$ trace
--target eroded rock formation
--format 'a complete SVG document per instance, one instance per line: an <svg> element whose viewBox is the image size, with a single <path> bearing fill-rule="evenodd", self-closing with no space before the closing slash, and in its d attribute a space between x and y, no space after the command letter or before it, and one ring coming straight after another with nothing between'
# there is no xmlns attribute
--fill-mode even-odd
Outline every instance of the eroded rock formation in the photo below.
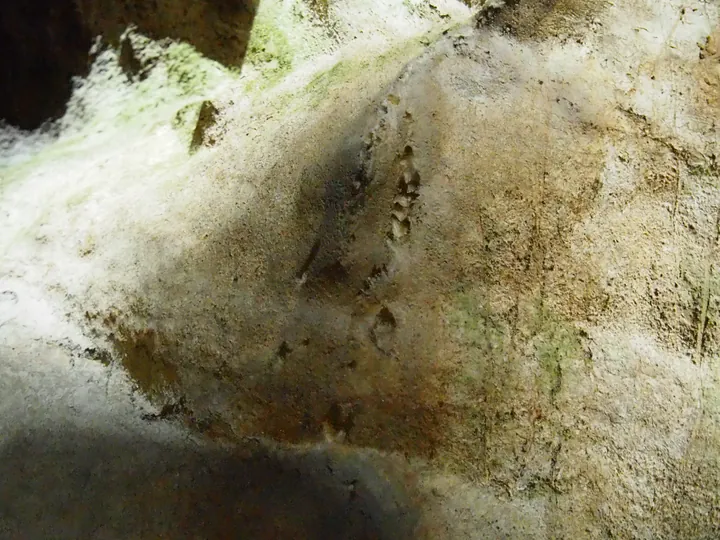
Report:
<svg viewBox="0 0 720 540"><path fill-rule="evenodd" d="M393 467L412 494L389 498L412 520L396 537L458 538L711 537L717 533L720 441L719 211L717 7L700 2L510 2L484 2L477 23L459 2L338 2L295 3L293 12L273 3L247 52L256 77L208 69L197 95L184 91L126 114L152 122L120 125L107 142L98 135L91 165L67 147L49 146L63 164L62 175L38 159L10 166L1 208L19 241L3 243L7 317L3 339L21 341L31 327L26 288L62 307L61 319L83 335L59 346L81 358L96 358L132 381L150 409L142 418L153 425L176 420L207 439L237 446L258 439L297 453L297 445L351 453L351 461L381 463L380 455L394 456ZM131 34L134 53L109 58L130 97L143 96L160 86L164 57L142 78L143 38ZM306 31L313 48L292 55L293 48L287 26ZM379 31L365 42L357 20L370 13ZM357 479L348 479L348 505L358 500ZM35 219L30 194L47 202ZM222 137L205 127L222 117ZM386 48L368 53L374 42L385 40Z"/></svg>

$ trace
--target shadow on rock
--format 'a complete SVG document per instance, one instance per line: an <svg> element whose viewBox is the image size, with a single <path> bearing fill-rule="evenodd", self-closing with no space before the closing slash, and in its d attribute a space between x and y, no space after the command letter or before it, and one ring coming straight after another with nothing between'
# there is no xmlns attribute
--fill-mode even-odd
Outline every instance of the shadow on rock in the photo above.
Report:
<svg viewBox="0 0 720 540"><path fill-rule="evenodd" d="M0 450L0 535L4 538L133 538L352 539L412 539L416 521L416 512L408 506L408 499L369 463L369 457L313 449L295 453L270 450L261 447L225 448L157 442L142 437L83 433L71 429L49 433L28 435L8 441Z"/></svg>
<svg viewBox="0 0 720 540"><path fill-rule="evenodd" d="M306 128L299 137L281 143L269 161L276 160L258 180L245 178L242 170L217 174L235 174L239 192L236 205L209 209L201 240L177 257L168 257L147 266L134 291L128 291L127 305L86 314L88 326L108 335L128 372L159 405L175 409L205 435L232 440L245 436L261 436L288 443L332 441L429 458L435 456L446 431L448 416L439 361L437 333L443 331L435 312L415 308L419 302L435 302L437 292L418 281L396 253L407 249L407 237L393 236L394 205L415 202L420 174L413 168L406 136L399 137L387 162L374 167L371 130L384 118L376 112L379 99L349 117L344 109L325 111L322 117L344 120L331 124L321 121ZM251 181L254 189L252 201L244 203L241 188Z"/></svg>
<svg viewBox="0 0 720 540"><path fill-rule="evenodd" d="M64 112L73 89L72 78L87 76L91 62L90 53L93 38L99 36L115 47L120 47L119 38L128 26L134 26L142 33L154 39L168 38L189 43L204 55L225 65L239 68L243 63L258 2L254 0L164 0L152 2L139 1L51 0L6 0L0 6L0 70L4 81L0 88L0 119L21 129L36 129L47 121L60 117Z"/></svg>

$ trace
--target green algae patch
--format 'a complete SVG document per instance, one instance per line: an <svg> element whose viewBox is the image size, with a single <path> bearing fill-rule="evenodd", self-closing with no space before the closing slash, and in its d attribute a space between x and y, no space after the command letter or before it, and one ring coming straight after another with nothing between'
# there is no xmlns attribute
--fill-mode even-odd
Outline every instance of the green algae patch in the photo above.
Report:
<svg viewBox="0 0 720 540"><path fill-rule="evenodd" d="M120 119L130 122L135 118L141 118L147 121L155 119L153 124L164 123L172 120L177 110L188 105L198 105L213 94L213 90L234 76L232 72L200 55L190 44L172 43L166 47L153 51L155 54L151 61L155 64L149 76L143 81L136 84L132 90L134 99L130 100L118 115Z"/></svg>
<svg viewBox="0 0 720 540"><path fill-rule="evenodd" d="M34 149L26 151L22 159L18 159L15 163L4 163L0 158L0 195L12 185L23 180L36 170L54 167L56 161L66 158L71 158L82 155L83 151L78 137L62 137L45 143Z"/></svg>
<svg viewBox="0 0 720 540"><path fill-rule="evenodd" d="M310 97L312 105L315 106L322 102L330 93L332 89L360 74L365 69L369 69L370 63L365 60L353 59L355 60L340 60L328 70L319 73L314 76L305 88L305 90Z"/></svg>
<svg viewBox="0 0 720 540"><path fill-rule="evenodd" d="M86 80L78 82L73 97L68 106L68 114L59 122L65 135L79 133L87 136L93 133L106 132L127 126L133 126L147 132L162 126L172 125L177 111L188 105L211 99L238 75L203 56L190 45L169 40L154 41L131 30L126 33L124 39L131 43L137 62L144 67L142 76L130 81L120 65L120 51L99 47L95 61Z"/></svg>
<svg viewBox="0 0 720 540"><path fill-rule="evenodd" d="M201 106L201 102L196 102L182 106L176 113L172 121L172 126L186 146L190 145L192 138L193 132L198 120Z"/></svg>
<svg viewBox="0 0 720 540"><path fill-rule="evenodd" d="M393 63L397 64L399 69L408 62L419 55L424 48L424 44L428 36L419 36L400 43L384 51L375 51L371 54L354 56L349 58L342 58L329 68L314 75L303 90L303 95L307 95L310 105L315 106L321 103L332 93L333 89L351 81L359 78L370 71L377 73Z"/></svg>
<svg viewBox="0 0 720 540"><path fill-rule="evenodd" d="M475 385L508 385L507 377L534 379L536 388L552 402L563 389L568 373L574 376L587 369L588 356L583 344L582 332L572 324L546 308L537 298L502 310L494 309L489 302L480 295L461 293L456 299L448 321L456 341L469 350L475 361L463 366L462 372L457 381L460 386ZM501 373L504 379L491 381ZM462 395L468 392L462 389Z"/></svg>
<svg viewBox="0 0 720 540"><path fill-rule="evenodd" d="M531 320L532 339L534 354L540 368L540 374L538 378L539 387L554 400L563 387L565 373L579 361L586 365L587 357L583 346L581 333L575 326L563 320L537 301Z"/></svg>
<svg viewBox="0 0 720 540"><path fill-rule="evenodd" d="M245 58L243 71L250 67L249 79L245 84L245 89L247 93L259 92L275 85L294 69L296 62L296 56L302 51L290 41L290 36L286 28L288 15L284 12L282 4L270 1L262 4L255 19L248 44ZM295 27L290 25L291 30L304 34L300 26Z"/></svg>
<svg viewBox="0 0 720 540"><path fill-rule="evenodd" d="M290 72L293 66L293 53L289 42L284 33L279 28L267 23L256 23L253 29L245 60L261 71L265 85L274 83ZM259 81L252 81L251 86L257 86Z"/></svg>
<svg viewBox="0 0 720 540"><path fill-rule="evenodd" d="M168 83L176 89L177 95L184 96L190 96L202 94L206 92L213 79L221 74L217 72L228 72L217 64L200 55L194 48L187 44L175 43L168 48L162 58L166 66Z"/></svg>
<svg viewBox="0 0 720 540"><path fill-rule="evenodd" d="M471 295L463 294L458 297L456 307L451 318L451 324L459 330L459 337L461 342L466 345L497 356L505 352L509 343L510 327L505 317L489 308L486 302Z"/></svg>
<svg viewBox="0 0 720 540"><path fill-rule="evenodd" d="M66 202L66 206L68 210L72 210L74 208L82 205L86 203L90 198L93 192L93 188L88 186L74 193L69 196Z"/></svg>

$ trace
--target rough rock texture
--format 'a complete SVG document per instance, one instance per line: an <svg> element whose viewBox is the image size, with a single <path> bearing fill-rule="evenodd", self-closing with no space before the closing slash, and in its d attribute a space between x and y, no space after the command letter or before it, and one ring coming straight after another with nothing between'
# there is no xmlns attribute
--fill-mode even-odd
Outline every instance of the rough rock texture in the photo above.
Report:
<svg viewBox="0 0 720 540"><path fill-rule="evenodd" d="M420 509L411 536L418 538L712 538L720 535L720 326L720 142L716 124L719 112L718 7L702 2L633 0L622 3L568 2L513 3L483 25L451 28L416 59L418 41L372 64L349 58L253 102L213 101L223 113L225 139L187 159L184 145L147 135L145 160L130 160L140 143L104 155L111 171L121 163L126 173L85 200L13 228L21 242L9 246L4 268L18 275L69 252L37 280L55 293L92 345L124 369L165 418L178 418L208 437L231 443L255 436L281 443L375 450L405 458L392 466L419 474L412 507ZM27 187L18 180L0 209L16 219ZM97 171L71 155L66 168L89 186ZM95 220L80 234L63 224L69 214Z"/></svg>
<svg viewBox="0 0 720 540"><path fill-rule="evenodd" d="M209 146L213 146L216 142L215 138L207 133L215 126L219 112L215 106L209 101L204 101L200 107L198 119L194 129L190 146L191 153L204 145Z"/></svg>
<svg viewBox="0 0 720 540"><path fill-rule="evenodd" d="M299 132L311 115L273 120L263 105L252 105L247 87L261 84L266 101L288 103L287 89L271 87L289 66L285 34L268 34L267 22L274 14L271 8L253 42L253 73L231 74L182 45L150 42L135 32L124 35L120 48L100 51L87 78L75 92L55 138L40 134L23 135L11 130L0 132L0 213L4 235L0 235L0 449L2 464L0 536L13 538L222 537L239 534L252 538L415 538L426 494L417 491L417 477L399 460L368 450L327 444L281 449L266 441L233 439L231 445L222 447L195 436L181 425L184 420L211 438L225 437L223 422L201 412L196 416L179 394L164 394L167 384L178 384L180 373L172 362L158 362L160 333L151 328L138 329L108 308L116 289L119 307L128 299L118 277L140 286L148 269L137 266L136 233L140 232L148 263L174 262L175 241L165 242L165 232L176 225L161 208L168 203L176 212L189 201L201 201L203 215L215 219L225 204L243 200L213 186L215 176L189 169L207 162L207 148L188 156L188 144L203 102L218 95L220 112L242 116L243 133L278 132L278 122ZM365 86L347 93L370 110L375 91L391 81L403 63L423 49L418 39L444 19L433 10L430 20L421 14L399 24L409 44L389 30L369 34L361 50L378 56L378 73L365 78ZM303 107L335 98L333 85L355 72L329 69L340 56L323 58L299 82L313 88L301 102ZM336 38L313 19L304 26L318 33L311 45L325 52ZM176 241L195 239L185 226L208 224L192 212L178 222ZM102 336L87 323L84 334L75 323L98 312L97 299L103 304ZM228 140L241 143L241 153L225 156L242 169L246 142L236 128ZM332 421L350 431L349 411L339 406L332 410ZM386 16L382 2L377 3L389 29L398 28L395 17ZM262 162L274 149L260 145L255 162ZM296 30L307 10L290 12ZM102 290L100 296L84 296L96 282ZM138 387L159 399L150 404ZM343 31L342 20L334 19L335 32ZM104 330L116 324L119 331L109 336ZM401 48L389 50L397 38ZM234 110L228 95L239 102ZM364 0L354 8L368 9ZM355 68L370 67L361 60Z"/></svg>
<svg viewBox="0 0 720 540"><path fill-rule="evenodd" d="M397 461L366 451L359 452L327 445L286 450L251 439L223 447L198 437L170 421L177 410L156 408L133 389L123 369L118 369L41 296L23 282L4 275L0 281L0 495L0 538L114 539L203 538L411 539L419 524L417 476L403 472Z"/></svg>
<svg viewBox="0 0 720 540"><path fill-rule="evenodd" d="M153 38L180 40L191 44L204 55L225 65L239 68L243 62L255 14L256 0L147 1L44 0L6 0L0 6L0 71L3 75L3 83L0 89L0 118L10 124L25 129L35 129L45 122L61 117L71 96L73 77L87 76L91 61L90 52L92 40L97 36L113 46L120 46L128 68L133 64L132 47L129 41L120 39L129 26Z"/></svg>
<svg viewBox="0 0 720 540"><path fill-rule="evenodd" d="M549 37L565 37L580 38L584 35L587 24L593 22L593 15L601 11L607 6L601 2L591 2L584 0L480 0L474 4L479 8L476 18L479 25L488 24L495 28L500 29L522 39L526 38Z"/></svg>
<svg viewBox="0 0 720 540"><path fill-rule="evenodd" d="M188 1L162 0L154 2L139 0L74 0L82 21L93 35L102 35L111 42L117 41L127 27L133 25L140 32L155 39L172 38L190 43L202 54L225 65L240 67L244 57L258 0L210 0Z"/></svg>

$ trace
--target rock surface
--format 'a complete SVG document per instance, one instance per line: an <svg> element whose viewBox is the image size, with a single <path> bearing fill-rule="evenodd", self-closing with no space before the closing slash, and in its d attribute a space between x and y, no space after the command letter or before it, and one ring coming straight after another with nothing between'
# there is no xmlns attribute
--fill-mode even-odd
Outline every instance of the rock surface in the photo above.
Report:
<svg viewBox="0 0 720 540"><path fill-rule="evenodd" d="M216 143L216 139L208 133L216 124L219 111L210 101L205 101L201 104L197 122L194 129L189 151L194 152L202 146L212 146Z"/></svg>
<svg viewBox="0 0 720 540"><path fill-rule="evenodd" d="M3 75L3 83L0 89L0 117L11 125L29 130L62 116L73 89L73 77L87 77L92 59L90 52L92 41L99 36L106 45L122 46L121 62L131 77L137 76L132 72L140 69L134 56L131 42L122 38L127 28L132 27L156 40L173 39L188 42L204 55L227 66L239 68L243 63L256 9L256 0L222 0L139 2L132 0L7 0L0 5L0 50L4 51L0 61L0 71Z"/></svg>
<svg viewBox="0 0 720 540"><path fill-rule="evenodd" d="M373 485L373 467L395 471L368 526L350 519L344 537L481 538L711 538L720 534L720 180L718 6L702 2L514 2L480 11L479 26L458 3L333 2L317 19L292 19L300 30L323 33L316 48L290 58L280 39L259 31L248 46L247 72L238 79L203 65L215 95L173 95L173 106L152 107L153 124L97 137L80 151L43 145L29 162L7 160L5 188L0 182L0 220L12 234L0 247L7 322L0 322L0 342L7 366L19 365L23 343L53 331L59 341L73 329L78 358L122 377L126 400L129 375L155 420L140 422L138 430L182 430L172 419L216 442L243 447L251 436L280 445L290 464L316 452L346 452L350 463L368 463L367 485ZM209 97L223 116L223 138L188 157L181 120ZM27 296L39 296L55 318L43 326L20 313L36 313ZM126 82L137 91L155 87L169 54L160 58L146 81ZM36 157L48 154L64 164L62 176ZM363 17L375 17L372 37L360 36ZM14 367L14 381L27 377Z"/></svg>

